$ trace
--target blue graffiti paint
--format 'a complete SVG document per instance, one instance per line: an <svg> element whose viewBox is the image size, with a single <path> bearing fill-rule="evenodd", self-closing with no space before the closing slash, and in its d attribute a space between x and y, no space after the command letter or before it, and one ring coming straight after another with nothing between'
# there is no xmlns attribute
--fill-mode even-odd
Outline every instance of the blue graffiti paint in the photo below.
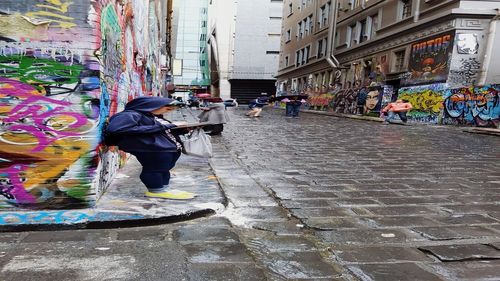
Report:
<svg viewBox="0 0 500 281"><path fill-rule="evenodd" d="M444 105L447 119L452 119L453 123L462 124L467 124L479 126L491 126L496 127L500 121L500 85L488 85L483 87L473 87L453 89L446 90L444 94L445 98Z"/></svg>
<svg viewBox="0 0 500 281"><path fill-rule="evenodd" d="M93 222L118 221L123 220L136 220L146 218L142 215L138 214L128 214L109 212L81 211L69 210L65 210L61 211L38 211L22 213L24 212L4 212L0 213L0 226L17 225L29 225L52 224L75 224Z"/></svg>

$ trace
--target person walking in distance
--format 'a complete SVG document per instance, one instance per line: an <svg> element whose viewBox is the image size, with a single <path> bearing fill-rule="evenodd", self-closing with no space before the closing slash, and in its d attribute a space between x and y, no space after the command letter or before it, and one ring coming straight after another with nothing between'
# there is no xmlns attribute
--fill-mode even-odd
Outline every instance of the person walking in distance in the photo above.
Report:
<svg viewBox="0 0 500 281"><path fill-rule="evenodd" d="M182 148L182 144L178 137L179 133L187 133L181 129L171 130L177 126L163 118L163 114L175 109L176 101L170 98L156 97L139 97L127 103L124 111L117 113L111 117L105 131L105 135L111 135L118 148L135 156L142 166L142 170L140 176L141 180L147 188L146 197L183 200L195 198L195 194L189 192L177 190L172 190L169 188L170 176L170 171L175 165L181 154Z"/></svg>
<svg viewBox="0 0 500 281"><path fill-rule="evenodd" d="M269 98L266 93L262 93L260 97L251 102L249 106L251 110L250 111L246 113L246 116L253 117L260 117L262 110L266 105L268 105Z"/></svg>
<svg viewBox="0 0 500 281"><path fill-rule="evenodd" d="M298 117L301 105L306 102L304 99L300 100L298 100L298 96L292 96L290 99L286 98L281 101L286 103L286 117L294 117L294 118Z"/></svg>
<svg viewBox="0 0 500 281"><path fill-rule="evenodd" d="M381 111L387 116L384 121L383 124L389 124L394 118L396 114L399 116L403 123L407 124L407 112L408 112L413 108L411 104L406 100L399 99L395 102L390 103Z"/></svg>

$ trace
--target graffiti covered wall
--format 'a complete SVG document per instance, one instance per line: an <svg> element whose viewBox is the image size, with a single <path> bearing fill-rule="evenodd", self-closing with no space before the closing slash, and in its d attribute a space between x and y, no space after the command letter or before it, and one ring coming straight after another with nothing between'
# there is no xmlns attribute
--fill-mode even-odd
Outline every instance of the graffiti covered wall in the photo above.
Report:
<svg viewBox="0 0 500 281"><path fill-rule="evenodd" d="M426 86L410 87L400 89L398 98L407 100L415 107L408 114L410 121L437 124L462 125L470 125L486 127L497 127L500 123L500 85L489 85L482 87L468 87L451 89L447 84L434 84Z"/></svg>
<svg viewBox="0 0 500 281"><path fill-rule="evenodd" d="M489 85L482 87L473 87L453 89L446 90L444 94L445 98L444 105L445 113L443 123L447 124L462 125L470 125L490 127L498 127L500 123L500 85Z"/></svg>
<svg viewBox="0 0 500 281"><path fill-rule="evenodd" d="M0 209L24 207L49 208L82 207L92 205L108 185L126 156L112 147L106 147L101 142L101 131L105 120L111 115L122 110L126 102L136 96L158 94L161 88L158 42L160 26L162 22L159 1L131 0L20 0L14 1L0 0Z"/></svg>
<svg viewBox="0 0 500 281"><path fill-rule="evenodd" d="M409 75L402 80L402 85L413 85L446 82L450 64L450 59L452 54L454 43L454 31L437 36L431 37L411 45L411 49L408 68L409 68Z"/></svg>
<svg viewBox="0 0 500 281"><path fill-rule="evenodd" d="M420 86L400 88L398 98L406 100L412 104L413 108L408 114L408 120L416 122L438 124L443 105L444 97L443 97L446 84L433 84L425 86Z"/></svg>

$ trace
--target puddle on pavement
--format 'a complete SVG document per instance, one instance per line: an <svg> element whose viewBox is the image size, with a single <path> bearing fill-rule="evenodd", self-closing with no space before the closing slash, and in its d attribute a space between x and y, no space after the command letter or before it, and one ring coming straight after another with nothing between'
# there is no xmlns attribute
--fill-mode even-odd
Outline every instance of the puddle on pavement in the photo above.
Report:
<svg viewBox="0 0 500 281"><path fill-rule="evenodd" d="M260 253L279 252L286 252L315 251L316 249L314 245L309 241L296 237L285 236L277 237L271 235L265 238L255 238L248 242L248 247Z"/></svg>
<svg viewBox="0 0 500 281"><path fill-rule="evenodd" d="M222 257L219 255L215 253L207 251L197 255L193 256L190 258L190 262L195 263L210 263L222 260Z"/></svg>

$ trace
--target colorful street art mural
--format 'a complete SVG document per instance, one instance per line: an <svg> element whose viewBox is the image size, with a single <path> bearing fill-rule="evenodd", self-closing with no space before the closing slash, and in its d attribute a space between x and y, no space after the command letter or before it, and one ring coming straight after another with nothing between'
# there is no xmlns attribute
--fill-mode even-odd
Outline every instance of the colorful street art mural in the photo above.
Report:
<svg viewBox="0 0 500 281"><path fill-rule="evenodd" d="M486 127L498 127L500 124L500 85L489 85L482 87L473 87L453 89L449 89L444 92L444 108L445 110L444 123L447 124L485 126Z"/></svg>
<svg viewBox="0 0 500 281"><path fill-rule="evenodd" d="M443 106L444 99L443 94L447 84L433 84L425 86L420 86L400 88L398 98L406 100L412 104L413 108L408 114L408 120L416 122L438 124Z"/></svg>
<svg viewBox="0 0 500 281"><path fill-rule="evenodd" d="M160 72L159 27L165 22L158 17L164 1L126 0L18 0L3 2L0 10L0 209L33 208L60 209L92 206L107 187L120 166L124 163L126 156L114 147L106 147L101 142L102 126L108 117L124 109L125 103L136 96L149 95L158 95L163 86Z"/></svg>
<svg viewBox="0 0 500 281"><path fill-rule="evenodd" d="M425 40L412 44L411 49L408 68L409 68L409 72L402 81L402 85L410 85L427 84L441 82L446 82L448 75L450 64L450 60L454 44L454 33L452 32L425 39Z"/></svg>
<svg viewBox="0 0 500 281"><path fill-rule="evenodd" d="M487 127L497 127L500 123L500 85L489 85L482 87L468 87L451 89L445 84L434 84L426 86L410 87L400 89L398 98L407 100L412 104L414 108L408 115L410 121L417 122L437 124L462 125L469 125Z"/></svg>
<svg viewBox="0 0 500 281"><path fill-rule="evenodd" d="M382 87L372 87L350 88L345 89L332 87L325 93L308 93L309 97L307 103L308 108L312 110L318 110L346 114L358 114L378 116L381 107L383 92Z"/></svg>

